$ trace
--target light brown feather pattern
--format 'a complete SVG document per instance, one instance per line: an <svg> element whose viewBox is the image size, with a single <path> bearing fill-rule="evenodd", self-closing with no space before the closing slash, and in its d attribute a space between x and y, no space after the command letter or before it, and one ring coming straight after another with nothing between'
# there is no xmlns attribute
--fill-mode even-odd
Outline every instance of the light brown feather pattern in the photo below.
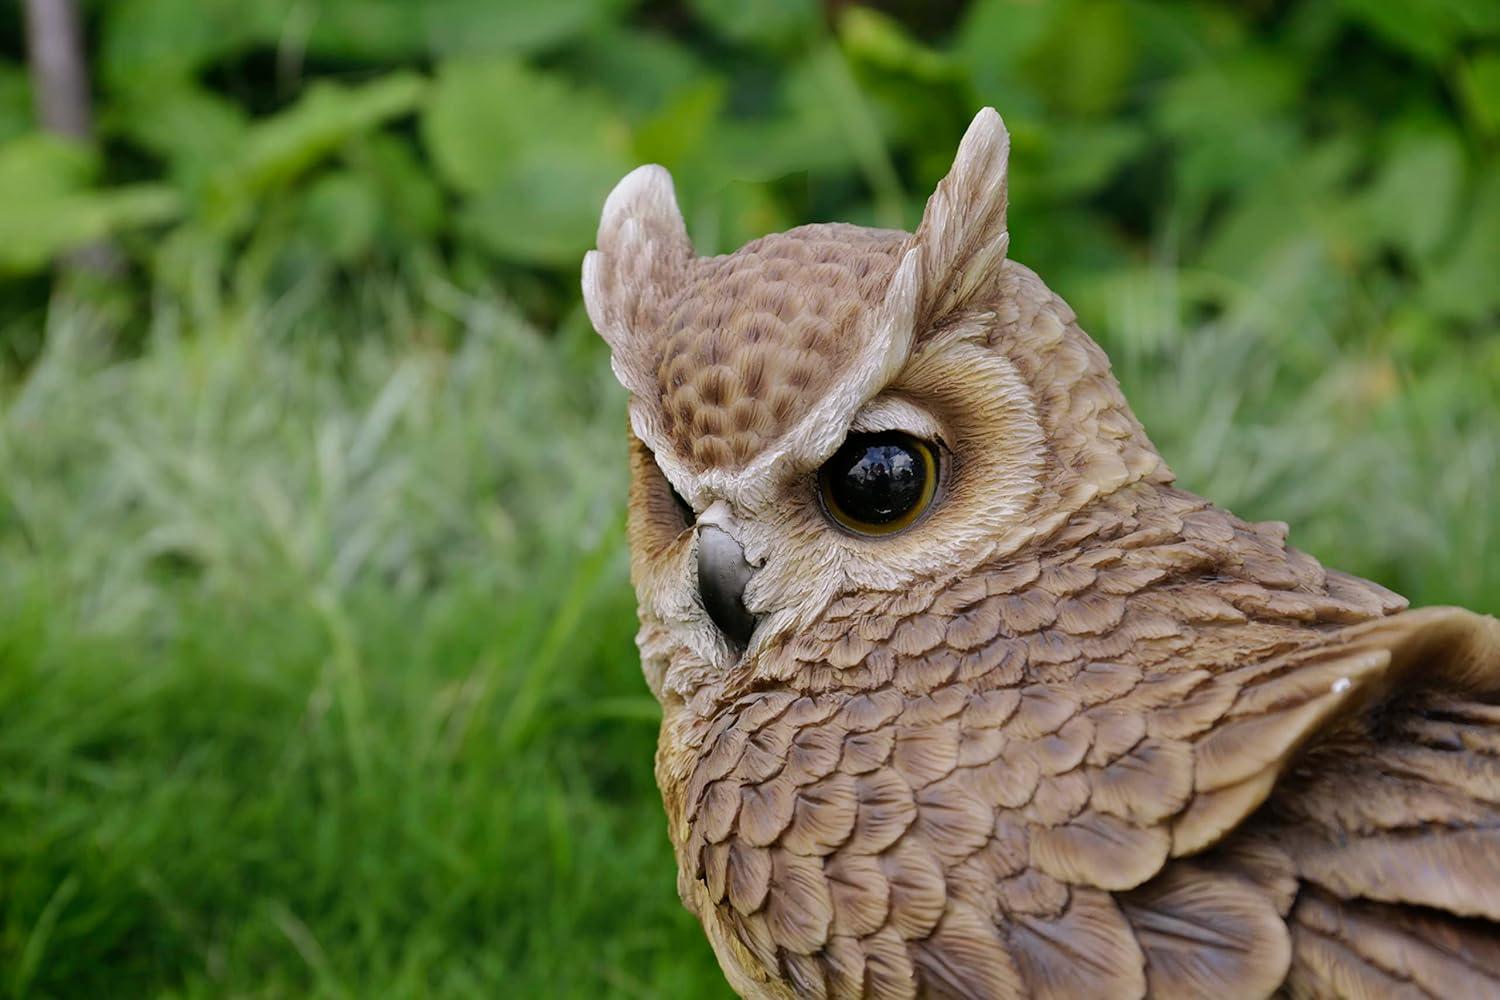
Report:
<svg viewBox="0 0 1500 1000"><path fill-rule="evenodd" d="M1401 608L1389 591L1324 571L1254 527L1175 490L1154 488L1119 497L1089 516L1088 543L1061 553L1046 547L966 586L914 599L912 594L863 595L834 608L822 632L792 644L804 669L787 689L750 695L723 710L686 787L687 861L706 879L706 899L772 975L795 959L806 995L838 995L849 964L876 951L911 973L889 994L861 978L858 995L906 995L910 986L952 995L1140 995L1267 995L1286 978L1296 941L1312 949L1291 984L1318 996L1341 991L1348 946L1329 944L1379 909L1339 910L1342 899L1385 900L1495 920L1500 902L1500 738L1496 709L1451 693L1422 695L1385 722L1369 706L1395 684L1389 637L1350 624ZM1455 937L1462 970L1422 951L1433 981L1499 984L1495 933L1431 914L1421 919ZM1284 870L1281 891L1267 891L1241 871L1233 850L1172 863L1170 857L1209 848L1237 827L1248 851L1263 841ZM773 859L752 872L753 891L722 890L708 873L748 844ZM1284 921L1286 881L1312 892ZM846 654L845 635L873 637L863 658ZM1442 673L1442 649L1404 669ZM1296 761L1270 808L1256 812L1278 775ZM1309 737L1332 727L1339 737L1297 757ZM774 899L801 920L778 919ZM837 938L842 974L829 962Z"/></svg>
<svg viewBox="0 0 1500 1000"><path fill-rule="evenodd" d="M858 595L833 607L823 627L791 642L782 653L803 665L786 688L743 697L717 717L685 789L686 862L708 889L703 898L773 976L794 957L814 996L841 990L827 948L838 937L843 966L860 956L910 963L911 983L963 996L988 995L995 984L1036 995L1139 995L1149 979L1153 995L1268 994L1286 976L1292 945L1276 896L1210 856L1174 863L1170 858L1210 847L1252 815L1306 740L1343 718L1366 720L1369 701L1390 685L1391 654L1349 624L1397 611L1403 602L1383 589L1329 573L1264 531L1171 488L1137 487L1065 525L1066 551L1044 545L960 586L924 594ZM1485 760L1424 762L1452 773L1422 775L1432 805L1414 816L1421 798L1392 786L1396 810L1360 783L1361 753L1425 766L1420 752L1387 739L1379 752L1339 742L1302 756L1282 809L1257 814L1244 836L1276 836L1296 877L1354 896L1371 892L1348 883L1379 862L1325 858L1329 842L1377 825L1445 825L1416 844L1381 842L1387 866L1408 863L1402 852L1439 852L1408 866L1416 887L1374 873L1387 895L1464 914L1466 898L1497 903L1494 842L1460 838L1453 826L1489 829L1500 784ZM1486 713L1472 707L1428 708L1399 724L1402 732L1442 724L1429 743L1458 746ZM771 859L744 871L750 887L719 884L719 859L748 849ZM1461 856L1486 870L1423 876Z"/></svg>
<svg viewBox="0 0 1500 1000"><path fill-rule="evenodd" d="M763 238L728 256L698 260L689 269L660 326L653 363L663 432L679 442L692 470L741 467L798 422L856 360L854 328L861 316L883 296L905 235L842 225L816 225Z"/></svg>
<svg viewBox="0 0 1500 1000"><path fill-rule="evenodd" d="M1008 137L992 110L978 115L913 235L825 223L767 237L723 258L694 258L663 171L632 174L608 207L584 279L590 310L632 399L631 543L644 669L665 710L656 765L684 901L701 920L732 986L745 997L1500 996L1500 622L1457 609L1408 610L1398 594L1332 570L1286 544L1285 524L1246 522L1178 488L1071 309L1024 266L1005 260ZM815 471L866 403L886 415L916 409L939 434L950 468L932 515L889 539L856 538L831 527L814 497ZM695 522L710 512L756 567L745 606L762 618L748 649L725 644L695 593ZM684 517L667 479L697 508Z"/></svg>

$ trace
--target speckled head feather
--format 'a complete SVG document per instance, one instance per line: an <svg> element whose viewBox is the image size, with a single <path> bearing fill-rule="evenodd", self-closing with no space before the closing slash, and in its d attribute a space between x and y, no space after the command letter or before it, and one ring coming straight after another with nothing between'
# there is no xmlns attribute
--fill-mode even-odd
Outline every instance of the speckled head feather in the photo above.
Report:
<svg viewBox="0 0 1500 1000"><path fill-rule="evenodd" d="M733 988L749 997L850 997L1496 995L1500 987L1500 622L1457 609L1407 610L1399 595L1324 567L1286 544L1286 525L1248 523L1179 488L1126 403L1103 353L1035 274L1007 258L1007 132L989 108L975 118L913 234L825 223L765 237L721 258L695 256L664 169L639 168L611 194L583 275L586 304L630 396L632 481L629 528L645 678L664 708L657 767L684 902L697 914ZM820 498L819 469L851 434L897 431L929 442L944 471L929 510L902 530L878 536L846 530ZM727 579L749 635L729 637L715 622Z"/></svg>
<svg viewBox="0 0 1500 1000"><path fill-rule="evenodd" d="M932 330L964 308L973 292L994 276L1009 244L1005 226L1005 171L1009 139L995 113L979 115L960 148L954 169L935 193L916 235L837 224L811 225L758 239L730 255L694 258L667 173L657 166L641 167L625 178L605 203L597 249L584 260L584 290L591 317L612 348L615 371L632 394L632 424L678 488L691 497L701 485L764 477L776 458L791 453L816 464L837 444L852 415L908 361L917 330Z"/></svg>
<svg viewBox="0 0 1500 1000"><path fill-rule="evenodd" d="M738 470L799 424L833 387L851 376L868 338L861 321L881 304L905 240L904 234L873 232L850 226L818 224L762 238L731 255L696 262L668 309L655 338L654 367L661 431L695 473L715 468Z"/></svg>

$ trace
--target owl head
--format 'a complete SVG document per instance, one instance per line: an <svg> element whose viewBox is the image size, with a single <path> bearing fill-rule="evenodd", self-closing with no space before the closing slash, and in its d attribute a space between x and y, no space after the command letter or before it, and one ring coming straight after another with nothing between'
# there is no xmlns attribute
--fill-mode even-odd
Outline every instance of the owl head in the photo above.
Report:
<svg viewBox="0 0 1500 1000"><path fill-rule="evenodd" d="M1011 556L1099 497L1145 479L1170 481L1169 473L1129 409L1101 350L1078 328L1073 312L1028 269L1007 259L1007 133L996 111L986 108L975 117L913 233L837 224L808 225L758 239L728 255L700 258L693 249L666 169L645 165L626 176L605 201L596 248L584 259L583 286L589 317L612 351L612 369L628 392L633 474L629 531L647 680L668 705L704 707L779 677L787 647L814 631L833 603L872 594L930 593Z"/></svg>

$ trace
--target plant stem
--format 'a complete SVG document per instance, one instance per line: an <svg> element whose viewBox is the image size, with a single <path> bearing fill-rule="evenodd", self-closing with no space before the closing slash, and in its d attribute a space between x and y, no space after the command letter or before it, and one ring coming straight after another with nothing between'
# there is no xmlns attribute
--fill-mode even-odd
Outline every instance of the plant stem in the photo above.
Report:
<svg viewBox="0 0 1500 1000"><path fill-rule="evenodd" d="M88 70L84 49L79 12L75 0L25 0L28 57L33 87L35 113L43 130L81 142L92 141L92 114ZM109 242L99 242L74 249L64 257L65 270L106 277L120 269L121 260Z"/></svg>
<svg viewBox="0 0 1500 1000"><path fill-rule="evenodd" d="M88 74L82 43L79 14L74 0L25 0L29 60L33 82L35 109L40 123L46 131L86 141L91 133L91 109Z"/></svg>

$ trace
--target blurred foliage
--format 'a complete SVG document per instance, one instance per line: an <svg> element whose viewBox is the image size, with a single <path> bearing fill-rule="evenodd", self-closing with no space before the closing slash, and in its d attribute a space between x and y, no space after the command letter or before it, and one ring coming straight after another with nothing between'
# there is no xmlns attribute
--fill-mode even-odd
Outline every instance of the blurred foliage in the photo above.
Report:
<svg viewBox="0 0 1500 1000"><path fill-rule="evenodd" d="M1243 4L1086 0L828 0L85 0L98 105L96 143L80 147L34 131L16 0L0 0L0 987L17 996L723 996L727 990L700 930L678 903L651 758L659 712L640 681L623 535L623 397L578 306L577 271L607 189L637 162L670 166L697 246L707 254L807 220L911 227L976 107L993 103L1013 130L1011 251L1071 300L1110 355L1130 400L1184 484L1247 517L1287 519L1298 547L1425 602L1500 611L1500 336L1500 7L1491 0L1255 0ZM60 265L106 240L112 271Z"/></svg>
<svg viewBox="0 0 1500 1000"><path fill-rule="evenodd" d="M977 106L999 107L1013 133L1013 254L1038 268L1092 320L1143 267L1167 262L1184 270L1180 299L1192 315L1214 314L1279 271L1295 270L1287 309L1315 308L1335 337L1377 340L1413 361L1492 323L1500 306L1500 8L1490 0L1308 0L1230 5L1162 0L1010 0L873 6L809 0L554 0L96 0L87 6L98 107L98 147L74 149L30 131L27 77L16 59L0 60L0 317L35 313L47 291L38 279L64 251L111 235L130 263L114 292L214 304L225 289L276 294L301 281L336 287L346 274L379 265L416 282L447 274L469 287L492 275L533 318L555 322L576 307L576 271L608 187L636 162L659 161L672 169L699 250L720 253L762 233L827 218L910 228ZM10 18L1 50L20 54L19 17Z"/></svg>
<svg viewBox="0 0 1500 1000"><path fill-rule="evenodd" d="M0 379L0 986L15 996L708 998L730 996L700 928L679 902L652 761L659 713L639 674L624 536L623 399L591 333L579 324L545 332L527 326L493 289L473 296L436 281L417 302L373 273L358 280L356 306L303 293L224 312L210 324L160 305L138 351L121 359L109 324L71 303L51 310L43 349L23 379ZM1248 517L1290 520L1295 542L1338 568L1379 579L1422 603L1456 602L1500 612L1499 448L1500 401L1472 391L1484 378L1457 352L1404 381L1387 361L1323 342L1322 370L1312 376L1286 347L1284 312L1249 304L1192 328L1161 321L1175 309L1169 274L1108 327L1127 346L1138 324L1153 331L1152 351L1118 350L1115 366L1136 409L1185 483ZM1302 316L1295 337L1317 336L1314 317Z"/></svg>

